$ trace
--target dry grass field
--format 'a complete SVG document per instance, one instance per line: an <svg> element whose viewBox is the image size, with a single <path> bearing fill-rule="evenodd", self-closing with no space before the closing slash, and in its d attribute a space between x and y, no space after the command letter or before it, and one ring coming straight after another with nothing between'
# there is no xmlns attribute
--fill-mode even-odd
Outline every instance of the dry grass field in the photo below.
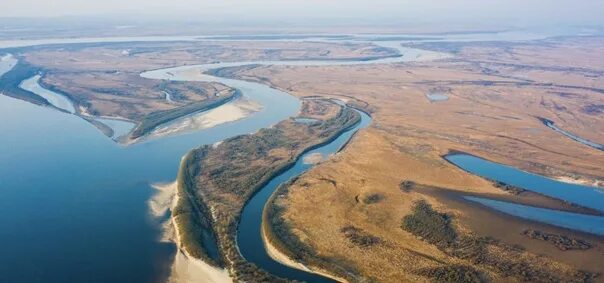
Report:
<svg viewBox="0 0 604 283"><path fill-rule="evenodd" d="M359 100L369 105L374 117L372 128L393 136L389 138L395 146L410 154L428 159L437 164L445 164L439 156L453 149L465 151L499 162L513 165L522 169L554 177L566 175L594 179L603 179L604 173L601 169L604 161L604 153L580 144L544 127L536 117L543 117L554 121L559 126L577 135L601 144L604 143L604 113L584 109L596 109L604 105L602 98L604 88L586 89L581 83L591 87L593 79L588 75L574 81L575 87L553 85L548 81L540 81L535 78L531 81L516 78L521 71L493 74L465 58L456 58L444 61L388 65L311 67L284 67L280 66L260 67L236 74L242 78L264 81L299 96L320 96ZM431 103L424 95L435 89L446 89L449 100ZM592 63L584 67L592 73L604 72L604 65L595 53L587 52L583 56L593 56ZM549 53L542 50L543 61L549 62ZM557 54L562 51L553 48L550 53ZM557 75L563 77L567 71L560 71ZM539 42L534 48L542 48ZM524 43L521 48L530 48Z"/></svg>
<svg viewBox="0 0 604 283"><path fill-rule="evenodd" d="M325 59L374 58L394 55L393 51L363 43L357 44L338 44L315 42L302 43L288 42L210 42L198 42L116 43L35 47L24 51L21 55L28 63L43 70L44 76L41 82L46 87L67 94L77 103L79 113L124 118L138 122L151 112L171 109L206 99L229 88L217 83L181 82L161 81L142 78L138 75L144 71L174 66L208 63L222 61ZM166 100L166 92L170 94L172 101Z"/></svg>
<svg viewBox="0 0 604 283"><path fill-rule="evenodd" d="M41 84L49 89L68 94L77 101L81 111L91 115L100 116L120 117L135 121L139 121L151 112L172 109L194 102L206 100L219 94L228 92L231 88L217 83L205 83L177 82L152 80L140 77L137 72L125 73L116 72L112 73L102 72L57 72L50 72L43 77ZM171 100L166 99L167 95Z"/></svg>
<svg viewBox="0 0 604 283"><path fill-rule="evenodd" d="M285 208L281 217L300 241L314 249L319 257L338 260L354 271L351 281L368 282L452 281L467 280L566 282L592 280L593 274L604 273L604 242L602 238L517 219L459 200L460 193L476 195L574 211L582 209L531 193L511 194L495 187L491 182L469 174L448 163L441 157L452 150L467 152L490 160L551 177L596 184L604 182L604 153L570 139L544 126L539 117L552 120L561 128L594 142L604 144L604 62L602 57L604 38L559 38L528 42L421 44L422 48L451 52L454 57L440 61L375 65L339 66L255 66L224 70L224 75L262 82L300 97L338 98L367 110L373 117L372 126L358 133L346 149L297 179L275 205ZM32 48L20 55L29 63L44 70L43 85L72 96L83 112L106 116L118 116L138 121L154 111L171 109L201 100L229 88L220 84L163 82L139 78L139 72L159 68L221 61L372 58L392 55L391 51L366 44L334 44L326 43L217 41L203 42L94 44L77 47ZM254 173L267 178L274 167L292 160L305 145L316 141L306 139L292 150L272 149L258 156L236 156L237 152L256 148L254 138L278 129L288 140L301 138L306 134L303 128L288 119L271 130L198 151L208 155L197 161L205 169L197 172L195 192L197 197L222 213L213 223L224 257L233 269L246 270L237 276L247 279L246 266L236 251L229 226L236 221L240 208L252 193ZM589 243L590 249L561 249L560 245L523 234L526 229L565 239L579 239ZM429 227L434 220L446 228L443 235L432 234L403 225L408 219ZM319 104L306 103L301 111L323 121L333 116L333 111L320 112ZM239 170L241 179L229 178L227 167ZM430 93L446 94L447 100L429 100ZM455 244L443 240L453 234L459 241ZM400 187L405 180L414 182L409 189ZM430 205L422 211L421 200ZM172 102L166 99L166 91L172 95Z"/></svg>
<svg viewBox="0 0 604 283"><path fill-rule="evenodd" d="M529 171L553 177L565 176L593 183L604 179L604 153L565 137L544 126L536 117L549 118L563 129L598 143L604 143L604 113L598 110L604 105L602 79L604 65L601 56L602 38L564 39L530 43L466 44L448 50L456 50L457 57L445 61L390 65L311 67L262 67L240 71L237 76L267 82L300 97L311 96L337 97L368 105L374 119L371 127L359 133L345 151L299 178L288 190L287 198L278 203L287 209L283 217L301 241L313 247L321 257L341 259L358 270L358 281L374 280L378 282L428 281L450 271L465 271L468 266L490 281L589 281L593 273L604 273L604 242L601 238L521 220L471 205L454 197L459 192L498 197L562 207L561 203L531 195L512 196L485 180L467 173L446 162L441 156L452 150L459 150ZM485 239L476 255L459 256L458 247L431 245L428 240L401 228L403 218L412 214L414 206L421 199L428 201L436 211L448 214L459 237L466 239ZM587 250L561 250L549 242L530 238L522 234L526 228L588 241L594 246ZM360 245L351 240L350 230L369 239L379 238L378 244ZM449 100L430 102L425 94L435 90L446 93ZM400 185L406 179L422 185L407 192L401 190Z"/></svg>
<svg viewBox="0 0 604 283"><path fill-rule="evenodd" d="M273 177L291 166L306 149L329 141L357 123L360 119L360 115L351 109L342 107L326 100L305 100L301 116L317 119L317 124L305 124L289 119L283 121L271 128L261 130L257 133L230 138L214 146L206 145L193 150L187 154L179 172L178 182L179 198L172 215L177 223L176 228L182 236L180 245L190 254L197 258L209 259L209 244L200 242L203 232L212 231L219 254L211 263L227 268L235 280L243 282L284 282L274 280L278 279L246 261L239 252L236 240L237 227L242 209L251 196Z"/></svg>

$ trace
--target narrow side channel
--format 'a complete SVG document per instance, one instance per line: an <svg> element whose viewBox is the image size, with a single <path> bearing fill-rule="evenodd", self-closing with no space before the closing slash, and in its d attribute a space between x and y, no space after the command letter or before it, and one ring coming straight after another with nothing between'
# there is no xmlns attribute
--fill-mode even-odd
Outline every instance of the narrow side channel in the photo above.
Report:
<svg viewBox="0 0 604 283"><path fill-rule="evenodd" d="M592 187L566 183L558 181L539 175L523 171L513 167L486 160L472 155L456 153L447 155L443 158L469 173L504 183L538 193L546 196L558 199L596 210L600 211L604 211L604 192L596 187Z"/></svg>
<svg viewBox="0 0 604 283"><path fill-rule="evenodd" d="M604 145L593 142L580 137L575 135L556 126L554 122L551 120L544 118L539 117L538 119L546 126L551 129L559 133L560 133L569 138L583 144L599 150L604 151Z"/></svg>
<svg viewBox="0 0 604 283"><path fill-rule="evenodd" d="M371 122L371 118L366 114L358 111L361 115L361 122L353 128L346 131L329 143L309 151L304 154L297 159L295 165L286 171L275 177L257 192L247 203L243 209L238 229L237 238L237 244L242 255L246 260L255 264L261 268L277 276L289 279L310 282L335 282L331 279L314 273L310 270L306 271L287 266L273 259L269 254L265 246L262 231L263 210L267 202L275 191L279 186L309 170L314 165L303 162L306 156L319 153L324 156L336 153L357 131L368 126Z"/></svg>

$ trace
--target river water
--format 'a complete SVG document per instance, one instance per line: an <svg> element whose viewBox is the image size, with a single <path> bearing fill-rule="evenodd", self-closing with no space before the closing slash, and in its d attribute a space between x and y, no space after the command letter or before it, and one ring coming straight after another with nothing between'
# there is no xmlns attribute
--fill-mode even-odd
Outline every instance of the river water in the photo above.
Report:
<svg viewBox="0 0 604 283"><path fill-rule="evenodd" d="M338 152L341 147L345 145L352 135L360 129L367 127L371 122L371 118L364 113L359 112L362 117L360 123L353 128L343 133L336 139L328 144L308 152L298 158L294 166L274 178L257 192L245 206L241 216L237 237L239 249L244 258L273 274L285 278L295 280L311 282L333 282L333 280L314 274L289 267L273 260L268 254L263 244L261 233L263 208L273 192L283 183L293 178L302 174L313 166L314 164L305 162L304 158L311 155L318 154L325 156Z"/></svg>
<svg viewBox="0 0 604 283"><path fill-rule="evenodd" d="M419 60L422 56L421 50L412 55L372 61L356 61L237 62L173 68L143 73L144 77L178 80L196 80L217 81L238 89L247 98L261 105L263 109L243 119L196 132L150 140L124 147L107 138L82 118L47 107L41 107L5 96L0 96L0 114L4 122L0 124L0 159L3 163L0 167L0 222L4 228L0 230L0 239L4 246L0 260L0 273L6 282L153 282L167 278L175 249L174 244L159 243L161 228L149 214L147 202L154 192L150 185L154 183L174 181L180 160L188 150L204 144L211 144L233 136L252 133L295 115L300 107L300 101L284 92L256 83L210 76L201 74L202 70L247 64L311 65L389 63ZM7 56L0 64L1 70L9 70L15 62ZM434 52L425 51L433 58Z"/></svg>
<svg viewBox="0 0 604 283"><path fill-rule="evenodd" d="M48 101L52 105L69 113L75 113L75 108L72 102L67 97L52 91L46 89L42 87L39 83L41 77L40 75L36 75L28 79L24 80L20 83L19 87L23 89L36 94L42 97Z"/></svg>
<svg viewBox="0 0 604 283"><path fill-rule="evenodd" d="M573 140L586 145L594 148L600 150L604 151L604 145L596 143L580 137L562 129L557 126L556 126L554 122L550 120L541 118L541 120L544 125L557 132L568 137Z"/></svg>
<svg viewBox="0 0 604 283"><path fill-rule="evenodd" d="M598 216L581 214L542 208L489 199L476 197L466 196L465 199L476 202L504 213L526 219L550 224L556 226L598 235L604 236L604 217Z"/></svg>
<svg viewBox="0 0 604 283"><path fill-rule="evenodd" d="M448 161L473 174L484 177L535 192L540 194L599 211L604 213L604 191L600 188L562 182L542 176L520 170L516 168L493 162L474 156L466 154L452 154L445 157ZM505 213L526 219L545 223L556 226L600 235L604 235L604 217L600 216L586 215L534 207L507 202L467 196L466 199Z"/></svg>
<svg viewBox="0 0 604 283"><path fill-rule="evenodd" d="M156 282L166 278L175 249L174 245L159 242L160 226L149 216L147 202L153 193L150 183L174 181L181 157L190 149L205 144L210 144L237 135L252 133L295 115L300 107L300 101L284 92L256 83L204 75L200 72L216 68L252 64L287 65L329 65L380 64L447 58L447 54L399 47L399 40L375 41L378 46L392 47L402 52L402 56L368 61L308 61L234 62L170 68L142 73L144 77L157 79L215 81L237 88L249 99L261 105L262 109L247 118L196 132L150 140L124 147L105 137L87 122L77 116L38 106L4 96L0 96L0 150L0 224L0 240L4 244L0 260L0 274L5 282ZM275 186L289 176L279 176L252 199L245 209L238 239L243 256L276 274L288 277L322 279L308 273L287 269L268 258L259 237L259 211ZM145 38L40 40L32 42L0 42L0 47L11 47L27 45L91 42L132 41L159 41L167 38ZM348 132L318 152L332 152L347 140L353 132ZM307 170L310 165L301 163L300 159L291 174L295 175ZM8 70L11 59L0 61L0 70ZM177 37L168 40L197 40L197 37ZM361 128L369 121L365 115Z"/></svg>
<svg viewBox="0 0 604 283"><path fill-rule="evenodd" d="M549 37L565 35L573 35L580 34L576 31L564 32L556 31L543 31L539 32L521 31L504 31L500 32L489 32L455 33L432 35L396 34L344 34L322 35L303 34L292 36L293 35L271 34L251 36L215 35L188 35L166 36L138 36L116 37L91 37L24 39L14 39L0 40L0 48L10 48L30 46L58 44L99 43L114 42L157 42L161 41L165 42L188 41L211 40L217 41L234 40L291 41L344 41L348 40L355 41L372 41L409 42L461 42L484 41L521 41L543 39Z"/></svg>
<svg viewBox="0 0 604 283"><path fill-rule="evenodd" d="M198 132L154 140L124 147L107 138L83 119L46 107L40 107L4 96L0 96L0 112L4 123L0 123L0 159L3 163L0 167L0 223L6 228L0 229L0 239L5 246L0 257L0 274L8 282L152 282L167 275L171 258L175 250L174 245L159 243L160 228L148 214L147 200L152 196L151 183L174 181L180 159L188 150L203 144L211 144L230 137L254 132L261 128L270 126L297 113L299 102L291 96L259 92L259 98L253 93L247 94L251 99L272 105L281 105L276 113L260 113L234 123L224 124Z"/></svg>

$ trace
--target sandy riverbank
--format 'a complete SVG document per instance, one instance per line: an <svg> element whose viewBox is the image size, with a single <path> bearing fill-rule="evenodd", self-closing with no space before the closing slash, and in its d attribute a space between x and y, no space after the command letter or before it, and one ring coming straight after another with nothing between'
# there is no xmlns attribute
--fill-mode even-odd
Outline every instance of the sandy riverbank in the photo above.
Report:
<svg viewBox="0 0 604 283"><path fill-rule="evenodd" d="M230 283L232 281L227 270L214 267L201 260L193 258L180 248L180 239L172 217L169 217L161 223L163 229L163 233L159 240L163 242L170 242L175 243L178 249L173 260L170 276L168 282L175 283L195 282L214 283ZM178 199L176 192L177 182L165 184L155 184L151 186L158 191L148 202L150 213L155 219L161 220L168 214Z"/></svg>
<svg viewBox="0 0 604 283"><path fill-rule="evenodd" d="M227 270L214 267L207 264L201 260L192 258L179 249L175 256L171 271L171 274L168 282L173 283L195 282L214 283L221 283L232 282Z"/></svg>
<svg viewBox="0 0 604 283"><path fill-rule="evenodd" d="M604 181L591 179L577 178L575 178L567 176L560 176L553 178L556 180L562 182L581 185L588 186L603 188L604 188Z"/></svg>
<svg viewBox="0 0 604 283"><path fill-rule="evenodd" d="M170 210L175 197L176 187L176 181L171 183L159 184L153 184L152 186L156 191L154 195L148 201L149 212L153 218L161 222L162 230L162 234L159 240L162 242L175 242L174 239L176 240L174 228L171 222L171 218L166 218L166 216Z"/></svg>
<svg viewBox="0 0 604 283"><path fill-rule="evenodd" d="M269 241L265 234L266 224L263 224L262 233L263 242L266 250L269 256L274 260L289 267L321 275L332 279L338 282L347 282L347 280L331 275L324 271L314 269L310 269L303 264L295 261L279 250Z"/></svg>
<svg viewBox="0 0 604 283"><path fill-rule="evenodd" d="M147 135L133 141L129 141L127 144L135 143L143 140L159 138L177 134L187 133L211 128L225 123L234 122L245 118L252 114L261 110L262 106L244 97L242 97L210 110L182 117L163 125L161 125Z"/></svg>
<svg viewBox="0 0 604 283"><path fill-rule="evenodd" d="M303 162L306 164L317 164L328 158L325 158L321 153L317 152L315 153L314 153L307 155L303 158Z"/></svg>

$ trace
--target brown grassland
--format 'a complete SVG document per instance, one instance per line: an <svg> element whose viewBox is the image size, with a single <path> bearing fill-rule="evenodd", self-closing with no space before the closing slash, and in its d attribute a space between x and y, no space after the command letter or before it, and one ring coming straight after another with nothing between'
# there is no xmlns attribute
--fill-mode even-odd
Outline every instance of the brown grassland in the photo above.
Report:
<svg viewBox="0 0 604 283"><path fill-rule="evenodd" d="M604 99L603 62L604 38L563 38L526 43L467 43L449 47L457 56L443 61L384 65L312 67L261 67L234 72L235 76L266 82L300 97L312 96L335 97L366 105L374 119L371 127L357 134L346 150L297 179L287 190L286 198L280 198L277 205L285 209L281 217L301 242L313 248L319 259L342 258L359 272L353 281L401 282L455 279L505 281L602 281L602 277L592 277L604 273L604 242L602 238L510 217L468 203L457 197L462 193L504 198L537 205L563 208L565 204L524 192L516 196L494 187L491 182L469 174L444 161L442 156L452 150L468 152L491 160L552 177L565 176L592 183L604 180L604 153L567 138L545 127L536 117L545 117L575 134L598 143L604 143ZM420 232L401 228L404 216L412 216L419 200L426 200L434 210L433 215L446 212L446 222L465 246L436 244ZM593 246L586 250L563 250L550 242L528 237L524 231L528 229L585 240ZM424 95L434 89L446 90L449 100L431 103ZM409 179L416 184L415 189L401 190L400 183Z"/></svg>
<svg viewBox="0 0 604 283"><path fill-rule="evenodd" d="M162 68L176 66L208 63L220 61L283 60L318 59L347 59L354 58L363 59L392 56L396 54L392 50L376 47L365 43L351 44L274 42L205 42L112 43L46 46L23 49L19 56L27 63L43 72L41 83L44 87L68 95L75 103L79 115L107 116L126 119L139 122L153 112L172 110L189 104L206 100L222 93L232 91L227 86L217 83L164 81L147 79L139 76L140 72ZM165 97L170 94L171 101Z"/></svg>
<svg viewBox="0 0 604 283"><path fill-rule="evenodd" d="M234 279L244 282L261 282L279 280L245 260L239 252L236 243L236 234L240 214L243 207L252 195L274 176L294 164L298 156L311 147L327 142L355 124L360 120L360 115L355 111L325 100L305 100L300 116L320 119L319 123L303 124L290 119L283 121L272 127L253 134L234 137L226 140L215 146L207 145L193 150L187 155L179 173L178 185L179 195L179 203L173 210L179 234L184 236L180 245L190 254L198 258L208 259L208 244L199 242L203 231L212 231L219 251L219 258L212 260L214 264L227 268Z"/></svg>
<svg viewBox="0 0 604 283"><path fill-rule="evenodd" d="M419 47L454 53L454 57L440 61L374 65L340 66L255 66L221 70L222 75L262 82L300 97L338 98L372 113L373 125L357 133L344 150L279 190L284 195L269 205L280 210L276 218L296 240L313 252L296 260L354 282L465 281L533 281L542 282L603 281L604 267L604 238L510 217L462 200L462 193L572 211L595 212L531 193L499 190L492 182L467 173L445 161L442 156L453 150L471 153L490 160L554 178L564 177L591 184L604 184L604 153L568 138L544 126L539 117L554 121L559 127L591 141L604 145L604 37L581 37L524 42L423 44ZM139 122L155 111L172 109L205 100L230 88L220 84L158 81L138 77L139 72L160 68L222 61L373 58L391 56L393 51L362 43L356 44L281 42L215 42L132 43L29 48L20 55L26 62L44 70L43 85L71 96L82 114L121 117ZM293 161L304 149L332 135L353 120L347 112L326 101L305 99L300 116L323 120L320 125L304 125L288 120L252 135L239 136L215 146L205 146L191 152L185 184L189 203L176 209L177 223L194 223L187 227L212 227L220 250L220 258L212 263L228 267L236 280L275 279L243 260L234 243L238 216L245 202L263 182ZM183 244L189 253L208 260L203 247L192 242ZM446 93L448 100L431 102L425 94L434 91ZM182 229L183 239L197 239L199 231ZM277 247L290 256L295 248L285 244ZM190 213L194 203L201 204L198 212ZM173 101L166 100L166 92L171 94Z"/></svg>

